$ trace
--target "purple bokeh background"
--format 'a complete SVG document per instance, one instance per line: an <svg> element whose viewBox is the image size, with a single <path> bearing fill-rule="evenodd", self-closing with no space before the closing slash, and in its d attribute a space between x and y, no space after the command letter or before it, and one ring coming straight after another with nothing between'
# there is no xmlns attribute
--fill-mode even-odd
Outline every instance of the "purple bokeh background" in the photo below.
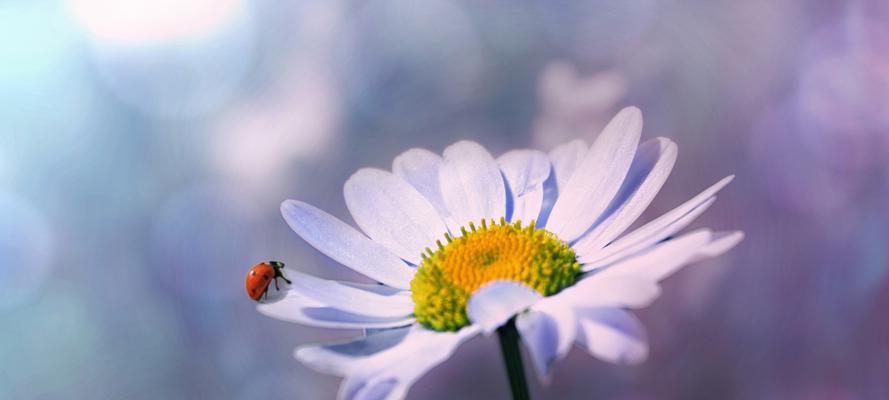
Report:
<svg viewBox="0 0 889 400"><path fill-rule="evenodd" d="M0 398L21 399L309 399L333 397L339 379L311 371L291 358L295 345L355 336L359 333L308 328L262 317L243 293L243 274L252 263L270 258L327 278L355 278L354 274L317 253L288 229L277 208L288 197L313 203L351 223L341 195L342 183L360 166L390 168L392 157L413 146L437 151L459 139L475 139L497 154L516 147L548 148L576 136L591 140L614 112L626 105L639 105L645 116L644 137L666 136L679 143L680 155L671 177L642 220L647 220L677 205L724 176L738 176L695 226L745 230L747 239L725 256L692 266L668 280L662 298L639 314L649 331L651 358L640 366L607 365L576 349L556 367L551 385L530 384L534 398L683 399L889 399L889 43L889 4L884 1L519 1L372 0L359 2L185 1L0 1ZM509 390L495 338L474 338L415 385L409 398L505 398Z"/></svg>

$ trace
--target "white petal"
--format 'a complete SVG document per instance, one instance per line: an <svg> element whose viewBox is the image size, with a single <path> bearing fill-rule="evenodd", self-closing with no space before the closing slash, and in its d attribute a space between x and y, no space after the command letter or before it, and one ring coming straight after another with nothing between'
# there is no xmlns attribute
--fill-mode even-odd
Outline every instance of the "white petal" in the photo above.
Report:
<svg viewBox="0 0 889 400"><path fill-rule="evenodd" d="M683 266L688 264L693 257L711 241L712 233L706 229L701 229L664 242L639 255L629 257L612 265L603 267L601 271L595 272L592 278L630 277L655 282L661 281Z"/></svg>
<svg viewBox="0 0 889 400"><path fill-rule="evenodd" d="M563 307L605 307L603 306L634 308L644 308L651 304L660 294L660 289L654 280L642 279L629 275L592 274L554 296L550 296L546 300L559 304Z"/></svg>
<svg viewBox="0 0 889 400"><path fill-rule="evenodd" d="M477 289L469 298L466 308L467 316L472 323L479 325L485 334L489 334L508 321L511 317L535 303L543 297L536 290L516 281L504 280L497 280L489 283Z"/></svg>
<svg viewBox="0 0 889 400"><path fill-rule="evenodd" d="M342 284L336 281L322 279L296 271L290 270L286 273L291 277L292 283L291 290L297 292L301 295L337 309L353 313L377 317L408 317L412 315L414 306L409 292L398 292L386 295L352 286Z"/></svg>
<svg viewBox="0 0 889 400"><path fill-rule="evenodd" d="M692 263L720 255L729 250L743 240L744 236L743 232L737 231L731 231L729 232L714 232L711 239L710 243L699 249L689 262Z"/></svg>
<svg viewBox="0 0 889 400"><path fill-rule="evenodd" d="M390 377L384 380L349 379L345 379L341 385L338 394L338 399L359 400L401 400L405 398L407 393L407 388L398 384L398 379L394 377Z"/></svg>
<svg viewBox="0 0 889 400"><path fill-rule="evenodd" d="M369 168L365 168L358 171L349 178L344 186L344 195L347 206L356 222L363 231L375 241L385 246L398 256L414 264L420 264L422 253L429 247L435 247L435 240L444 239L447 228L434 207L414 188L396 175L386 171Z"/></svg>
<svg viewBox="0 0 889 400"><path fill-rule="evenodd" d="M559 295L548 297L532 306L530 314L539 312L547 315L554 322L557 327L559 332L559 336L557 348L557 357L560 358L565 356L570 349L571 345L574 341L576 333L576 319L574 315L574 308L569 304L559 301Z"/></svg>
<svg viewBox="0 0 889 400"><path fill-rule="evenodd" d="M635 154L642 128L642 114L636 107L629 107L620 111L603 130L569 181L564 191L560 193L547 223L547 229L566 242L570 242L581 236L593 223L605 209L618 191L626 175Z"/></svg>
<svg viewBox="0 0 889 400"><path fill-rule="evenodd" d="M295 350L294 355L298 360L315 370L327 374L345 376L354 371L361 361L365 360L369 357L397 346L404 342L411 331L411 327L404 327L396 329L390 329L378 331L371 335L343 342L320 344L316 344L301 346Z"/></svg>
<svg viewBox="0 0 889 400"><path fill-rule="evenodd" d="M394 159L392 169L395 174L399 176L407 182L423 195L437 210L443 219L449 216L449 212L444 202L441 192L439 182L439 170L443 162L441 156L425 149L415 148L405 151Z"/></svg>
<svg viewBox="0 0 889 400"><path fill-rule="evenodd" d="M578 343L594 356L603 360L619 364L634 364L644 361L648 354L648 345L644 327L635 316L626 311L614 308L590 308L577 311L579 332Z"/></svg>
<svg viewBox="0 0 889 400"><path fill-rule="evenodd" d="M460 141L446 148L444 152L444 162L439 172L439 180L443 197L446 205L458 227L451 227L452 232L458 231L459 226L468 226L469 222L480 223L482 219L489 220L498 220L505 216L506 198L504 184L499 167L491 155L481 146L475 142L465 141Z"/></svg>
<svg viewBox="0 0 889 400"><path fill-rule="evenodd" d="M658 297L660 290L657 284L649 281L627 277L602 278L594 275L555 295L545 298L533 305L528 313L521 314L517 319L517 324L542 381L548 382L552 364L566 355L575 339L577 327L575 310L606 307L615 308L620 307L639 308L647 306Z"/></svg>
<svg viewBox="0 0 889 400"><path fill-rule="evenodd" d="M549 156L552 166L550 175L544 183L544 189L543 200L536 226L540 228L546 227L550 215L553 207L559 195L564 189L566 184L578 165L582 161L588 150L586 142L580 139L577 139L572 141L558 146L549 153Z"/></svg>
<svg viewBox="0 0 889 400"><path fill-rule="evenodd" d="M285 321L311 326L327 328L356 329L377 329L407 326L414 322L413 317L385 318L356 314L336 309L300 295L296 292L291 290L284 299L272 304L263 304L256 306L259 312L270 317Z"/></svg>
<svg viewBox="0 0 889 400"><path fill-rule="evenodd" d="M410 291L402 289L395 288L382 284L378 283L372 284L361 283L346 281L337 281L338 283L343 285L352 287L386 296L390 296L396 294L410 295Z"/></svg>
<svg viewBox="0 0 889 400"><path fill-rule="evenodd" d="M521 221L526 225L532 221L536 221L540 213L544 191L543 184L550 174L550 161L544 153L532 150L514 150L501 155L497 160L510 189L508 194L511 198L512 212L509 221Z"/></svg>
<svg viewBox="0 0 889 400"><path fill-rule="evenodd" d="M572 310L568 309L567 312L571 314L569 318L570 325L564 328L555 317L545 312L533 311L519 315L516 321L516 326L520 333L521 338L530 356L531 361L540 380L546 384L550 382L553 364L567 353L568 346L564 346L563 344L570 335L570 340L566 341L568 345L573 341L576 330ZM565 349L561 349L562 345Z"/></svg>
<svg viewBox="0 0 889 400"><path fill-rule="evenodd" d="M409 289L411 280L415 271L383 246L369 239L353 228L325 212L305 203L293 200L282 202L281 211L288 225L309 244L332 259L372 279L396 288Z"/></svg>
<svg viewBox="0 0 889 400"><path fill-rule="evenodd" d="M580 163L584 158L588 150L586 142L580 139L577 139L572 141L558 146L551 151L549 155L553 168L553 172L556 178L557 186L560 192L564 190L567 183Z"/></svg>
<svg viewBox="0 0 889 400"><path fill-rule="evenodd" d="M715 201L717 197L711 197L699 206L677 220L672 224L664 226L661 230L654 232L647 237L637 240L634 244L629 241L618 240L612 245L619 246L612 249L612 246L608 246L600 253L609 255L607 257L601 258L598 253L592 253L596 255L589 258L599 258L595 261L589 263L585 257L578 257L580 262L588 262L580 269L584 272L589 272L637 255L648 250L659 243L667 240L674 234L688 225L695 219L709 208Z"/></svg>
<svg viewBox="0 0 889 400"><path fill-rule="evenodd" d="M635 221L649 205L666 181L674 165L678 152L676 144L666 138L655 138L640 145L626 178L614 199L591 230L586 234L573 246L578 252L587 253L600 249L610 242L619 235Z"/></svg>
<svg viewBox="0 0 889 400"><path fill-rule="evenodd" d="M731 181L734 176L728 176L700 193L688 201L637 229L613 242L603 249L599 250L592 248L576 249L580 262L588 264L600 264L605 260L614 261L611 257L617 254L650 246L674 234L688 225L709 207L715 199L714 195Z"/></svg>
<svg viewBox="0 0 889 400"><path fill-rule="evenodd" d="M556 201L559 193L555 176L551 173L549 177L543 182L543 197L540 211L535 226L538 228L542 228L546 227L549 216Z"/></svg>
<svg viewBox="0 0 889 400"><path fill-rule="evenodd" d="M398 345L353 363L347 376L340 388L339 399L398 399L404 397L412 384L429 370L447 359L462 342L478 333L477 327L466 327L457 332L434 332L416 325Z"/></svg>

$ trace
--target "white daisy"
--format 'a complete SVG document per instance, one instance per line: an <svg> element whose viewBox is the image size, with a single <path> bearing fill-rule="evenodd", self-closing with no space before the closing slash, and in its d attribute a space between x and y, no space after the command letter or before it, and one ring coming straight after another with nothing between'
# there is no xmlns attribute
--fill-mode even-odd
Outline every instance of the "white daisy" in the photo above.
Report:
<svg viewBox="0 0 889 400"><path fill-rule="evenodd" d="M303 346L295 351L296 358L318 371L344 376L339 397L347 399L401 398L425 372L447 359L461 342L477 334L498 331L513 383L514 396L521 397L524 385L516 339L516 329L541 380L548 381L553 363L566 355L573 342L598 358L617 363L638 363L648 354L644 328L628 310L648 306L659 294L658 283L684 265L725 252L743 239L742 232L715 232L705 229L674 236L713 203L716 193L733 178L726 177L675 209L627 234L621 234L639 217L667 179L677 156L677 146L669 139L657 138L638 144L643 123L639 109L631 107L618 113L589 148L581 139L562 145L547 154L534 150L512 150L495 159L479 144L463 140L448 147L441 156L422 149L410 149L394 159L392 172L376 169L360 169L344 185L345 202L363 233L319 209L293 199L282 203L282 213L289 226L308 243L336 261L380 283L368 284L327 280L291 270L286 273L293 283L282 301L258 306L261 312L272 317L319 327L365 329L366 335L349 342Z"/></svg>

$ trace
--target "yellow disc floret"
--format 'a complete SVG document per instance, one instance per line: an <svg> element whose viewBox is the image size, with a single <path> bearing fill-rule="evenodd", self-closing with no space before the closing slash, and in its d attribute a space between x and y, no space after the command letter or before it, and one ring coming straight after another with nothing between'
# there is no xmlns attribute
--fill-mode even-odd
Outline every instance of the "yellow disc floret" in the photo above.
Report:
<svg viewBox="0 0 889 400"><path fill-rule="evenodd" d="M428 250L411 283L412 297L415 304L414 313L417 321L429 329L440 331L454 331L469 324L465 309L468 299L476 289L494 280L511 280L525 284L545 296L549 296L574 283L580 268L573 250L564 242L551 233L543 229L535 229L534 222L523 228L520 222L511 224L502 219L499 223L482 221L478 228L471 222L469 229L462 228L462 236L454 238L446 234L447 244L438 243L438 251Z"/></svg>

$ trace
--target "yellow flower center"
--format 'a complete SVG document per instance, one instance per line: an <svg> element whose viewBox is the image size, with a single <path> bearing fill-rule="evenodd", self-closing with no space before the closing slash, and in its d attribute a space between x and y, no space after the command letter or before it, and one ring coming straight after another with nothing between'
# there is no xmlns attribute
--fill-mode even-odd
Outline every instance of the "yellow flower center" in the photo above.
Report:
<svg viewBox="0 0 889 400"><path fill-rule="evenodd" d="M447 244L438 241L438 251L427 249L411 283L412 297L415 304L414 312L416 320L427 328L439 331L455 331L469 324L465 308L469 298L476 289L494 280L511 280L522 283L534 289L544 296L549 296L574 283L580 268L572 248L545 229L535 229L533 220L529 226L523 228L519 222L511 224L502 219L499 223L492 222L489 227L484 220L478 229L472 222L469 230L461 228L462 236L453 238L446 233Z"/></svg>

